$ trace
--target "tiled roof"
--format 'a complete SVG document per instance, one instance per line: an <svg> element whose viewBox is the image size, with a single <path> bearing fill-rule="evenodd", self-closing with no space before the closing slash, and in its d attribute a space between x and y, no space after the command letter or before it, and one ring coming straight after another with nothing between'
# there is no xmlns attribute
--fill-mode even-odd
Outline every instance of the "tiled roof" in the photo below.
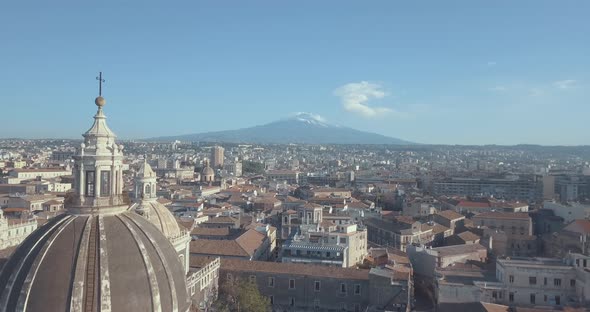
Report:
<svg viewBox="0 0 590 312"><path fill-rule="evenodd" d="M475 241L480 239L481 238L477 235L469 231L467 231L457 234L457 236L466 242L471 241Z"/></svg>
<svg viewBox="0 0 590 312"><path fill-rule="evenodd" d="M446 219L451 220L455 220L460 219L465 217L463 215L458 213L453 210L445 210L437 213L440 216Z"/></svg>
<svg viewBox="0 0 590 312"><path fill-rule="evenodd" d="M590 234L590 220L575 220L572 222L564 228L564 230L572 232L574 232L582 234Z"/></svg>
<svg viewBox="0 0 590 312"><path fill-rule="evenodd" d="M472 208L489 208L490 206L491 205L487 202L477 202L473 201L461 200L456 205L457 207Z"/></svg>
<svg viewBox="0 0 590 312"><path fill-rule="evenodd" d="M250 229L236 239L236 242L250 255L254 255L256 251L263 243L265 239L265 235L259 232L254 229Z"/></svg>
<svg viewBox="0 0 590 312"><path fill-rule="evenodd" d="M319 265L273 262L251 261L229 259L222 258L221 261L221 269L226 271L243 272L259 272L279 274L294 275L340 279L365 280L369 280L369 271L357 269L336 267L331 267Z"/></svg>
<svg viewBox="0 0 590 312"><path fill-rule="evenodd" d="M464 254L473 252L486 250L486 248L480 244L471 244L467 245L459 245L440 247L439 247L431 249L437 251L439 256L443 257L447 256Z"/></svg>
<svg viewBox="0 0 590 312"><path fill-rule="evenodd" d="M234 240L219 240L200 239L190 242L190 250L191 254L212 255L221 256L244 257L248 258L251 256Z"/></svg>
<svg viewBox="0 0 590 312"><path fill-rule="evenodd" d="M527 213L523 213L501 212L485 212L472 217L475 219L483 218L496 219L530 219L529 215Z"/></svg>
<svg viewBox="0 0 590 312"><path fill-rule="evenodd" d="M191 235L214 236L228 236L229 234L229 228L225 227L221 228L210 228L200 227L196 227L191 231Z"/></svg>

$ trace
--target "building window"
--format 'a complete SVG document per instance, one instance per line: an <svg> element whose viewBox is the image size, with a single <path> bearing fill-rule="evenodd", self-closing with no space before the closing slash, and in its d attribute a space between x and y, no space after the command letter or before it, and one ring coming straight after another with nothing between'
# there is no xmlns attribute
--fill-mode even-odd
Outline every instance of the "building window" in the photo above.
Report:
<svg viewBox="0 0 590 312"><path fill-rule="evenodd" d="M497 297L497 293L498 292L494 291L492 293L492 298L497 299L498 295Z"/></svg>
<svg viewBox="0 0 590 312"><path fill-rule="evenodd" d="M95 195L95 172L93 171L86 171L86 188L85 192L86 196L94 197Z"/></svg>
<svg viewBox="0 0 590 312"><path fill-rule="evenodd" d="M510 292L509 295L509 302L514 302L514 293Z"/></svg>
<svg viewBox="0 0 590 312"><path fill-rule="evenodd" d="M274 277L269 277L268 280L268 287L274 287Z"/></svg>
<svg viewBox="0 0 590 312"><path fill-rule="evenodd" d="M576 280L575 279L571 279L570 281L570 285L571 287L575 287L576 285Z"/></svg>
<svg viewBox="0 0 590 312"><path fill-rule="evenodd" d="M232 274L231 273L227 273L227 280L232 280Z"/></svg>
<svg viewBox="0 0 590 312"><path fill-rule="evenodd" d="M314 308L317 312L320 308L320 301L319 299L315 299L314 302Z"/></svg>
<svg viewBox="0 0 590 312"><path fill-rule="evenodd" d="M560 296L555 296L555 303L556 305L560 305Z"/></svg>
<svg viewBox="0 0 590 312"><path fill-rule="evenodd" d="M586 267L587 265L587 259L583 259L583 267Z"/></svg>
<svg viewBox="0 0 590 312"><path fill-rule="evenodd" d="M544 295L544 302L547 302L547 295Z"/></svg>
<svg viewBox="0 0 590 312"><path fill-rule="evenodd" d="M360 295L361 293L361 285L359 284L355 284L354 293L356 295Z"/></svg>
<svg viewBox="0 0 590 312"><path fill-rule="evenodd" d="M535 304L535 299L536 301L535 294L530 294L530 302L531 304Z"/></svg>
<svg viewBox="0 0 590 312"><path fill-rule="evenodd" d="M544 280L544 284L546 287L547 283L547 279L545 276Z"/></svg>
<svg viewBox="0 0 590 312"><path fill-rule="evenodd" d="M554 279L554 286L560 287L561 285L561 279Z"/></svg>
<svg viewBox="0 0 590 312"><path fill-rule="evenodd" d="M510 283L514 283L514 276L512 275L509 276L509 281Z"/></svg>
<svg viewBox="0 0 590 312"><path fill-rule="evenodd" d="M270 295L269 298L270 304L273 305L274 305L274 296Z"/></svg>
<svg viewBox="0 0 590 312"><path fill-rule="evenodd" d="M295 289L295 281L294 279L290 279L289 282L289 289Z"/></svg>
<svg viewBox="0 0 590 312"><path fill-rule="evenodd" d="M255 284L256 282L256 276L254 275L250 275L249 277L249 281L251 284Z"/></svg>
<svg viewBox="0 0 590 312"><path fill-rule="evenodd" d="M360 312L360 304L356 303L355 303L354 307L354 311L356 312Z"/></svg>
<svg viewBox="0 0 590 312"><path fill-rule="evenodd" d="M529 277L529 284L532 285L536 285L537 282L536 277Z"/></svg>
<svg viewBox="0 0 590 312"><path fill-rule="evenodd" d="M110 194L110 188L111 184L110 177L110 172L108 171L100 171L100 188L101 186L100 192L100 196L105 197L109 196Z"/></svg>
<svg viewBox="0 0 590 312"><path fill-rule="evenodd" d="M295 300L292 296L290 299L290 306L294 306L295 304Z"/></svg>
<svg viewBox="0 0 590 312"><path fill-rule="evenodd" d="M345 283L341 283L340 286L340 293L342 294L346 294L346 285Z"/></svg>
<svg viewBox="0 0 590 312"><path fill-rule="evenodd" d="M319 281L315 281L314 286L314 290L315 292L319 292L321 289L321 282Z"/></svg>

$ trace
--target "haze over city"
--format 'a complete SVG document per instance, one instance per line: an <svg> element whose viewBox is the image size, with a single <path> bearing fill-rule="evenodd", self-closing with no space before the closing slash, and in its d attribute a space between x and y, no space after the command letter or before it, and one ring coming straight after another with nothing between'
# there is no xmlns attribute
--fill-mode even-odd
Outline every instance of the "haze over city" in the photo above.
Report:
<svg viewBox="0 0 590 312"><path fill-rule="evenodd" d="M91 4L71 1L29 3L10 1L0 5L1 48L0 53L0 105L3 109L0 138L76 138L87 120L70 116L85 116L87 106L97 94L96 73L105 72L104 94L107 99L109 121L121 139L138 139L244 128L269 123L303 111L315 114L332 123L414 142L429 144L497 144L588 145L588 139L590 44L589 2L580 1L495 1L491 3L475 3L471 1L448 1L424 4L390 1L301 1L283 2L269 1L225 2L209 1L166 3L100 1Z"/></svg>

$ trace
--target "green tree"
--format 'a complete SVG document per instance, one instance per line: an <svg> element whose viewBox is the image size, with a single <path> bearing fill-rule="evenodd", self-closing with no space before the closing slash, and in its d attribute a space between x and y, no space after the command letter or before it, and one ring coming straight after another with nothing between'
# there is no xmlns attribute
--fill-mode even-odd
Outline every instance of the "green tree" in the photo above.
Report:
<svg viewBox="0 0 590 312"><path fill-rule="evenodd" d="M269 299L261 295L255 283L246 282L239 279L231 279L224 282L220 285L218 300L214 303L213 308L215 312L261 312L268 311L270 307Z"/></svg>
<svg viewBox="0 0 590 312"><path fill-rule="evenodd" d="M262 163L251 161L243 161L242 164L242 169L244 174L264 174L264 164Z"/></svg>

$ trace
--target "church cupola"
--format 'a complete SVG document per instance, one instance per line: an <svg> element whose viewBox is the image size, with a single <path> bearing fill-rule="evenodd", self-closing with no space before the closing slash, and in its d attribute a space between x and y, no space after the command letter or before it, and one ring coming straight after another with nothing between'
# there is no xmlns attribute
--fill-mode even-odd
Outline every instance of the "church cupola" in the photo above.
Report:
<svg viewBox="0 0 590 312"><path fill-rule="evenodd" d="M113 213L124 209L126 202L123 196L123 146L115 144L116 135L111 131L106 122L106 117L103 111L106 101L100 96L95 99L98 110L94 117L94 122L90 129L83 134L84 140L80 145L74 158L74 170L76 182L74 187L75 195L66 207L74 213L97 213ZM107 208L98 211L102 206Z"/></svg>
<svg viewBox="0 0 590 312"><path fill-rule="evenodd" d="M157 198L156 192L157 178L155 173L145 159L140 166L139 170L136 175L135 180L135 187L134 196L136 200L140 200L155 199Z"/></svg>

